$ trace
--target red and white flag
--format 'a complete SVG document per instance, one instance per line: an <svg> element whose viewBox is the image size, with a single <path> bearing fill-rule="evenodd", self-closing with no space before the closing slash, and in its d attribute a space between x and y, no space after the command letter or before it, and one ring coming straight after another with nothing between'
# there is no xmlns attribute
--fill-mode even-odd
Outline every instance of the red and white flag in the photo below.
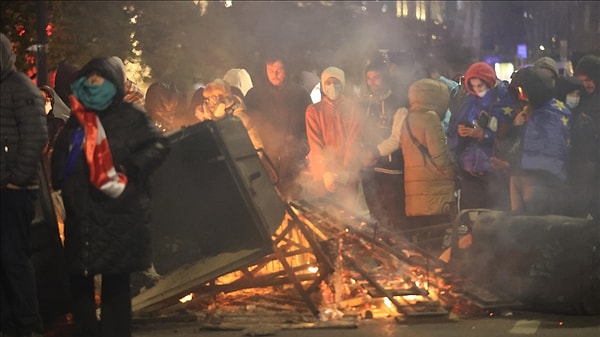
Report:
<svg viewBox="0 0 600 337"><path fill-rule="evenodd" d="M127 177L122 173L118 173L114 167L112 156L103 126L95 112L87 110L74 96L70 96L72 111L83 127L85 136L83 148L89 168L90 174L90 182L95 186L110 197L116 198L122 194L127 184Z"/></svg>

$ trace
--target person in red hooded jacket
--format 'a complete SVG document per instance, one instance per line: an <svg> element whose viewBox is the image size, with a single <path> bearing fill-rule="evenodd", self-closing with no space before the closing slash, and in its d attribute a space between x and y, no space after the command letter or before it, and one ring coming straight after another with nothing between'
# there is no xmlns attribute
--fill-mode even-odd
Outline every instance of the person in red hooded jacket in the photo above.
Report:
<svg viewBox="0 0 600 337"><path fill-rule="evenodd" d="M503 157L503 155L495 152L496 133L507 124L515 110L515 106L509 94L507 83L498 79L494 70L490 65L484 62L476 62L469 67L465 75L465 88L468 93L450 120L448 131L448 146L455 155L458 166L458 176L460 183L459 209L485 208L505 210L509 209L508 177L505 173L494 168L491 161L492 157Z"/></svg>

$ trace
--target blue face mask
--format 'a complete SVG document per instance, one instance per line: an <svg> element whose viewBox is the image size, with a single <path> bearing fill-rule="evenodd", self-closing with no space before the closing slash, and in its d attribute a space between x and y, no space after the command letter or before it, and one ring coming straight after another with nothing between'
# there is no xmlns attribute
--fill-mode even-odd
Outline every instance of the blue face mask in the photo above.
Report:
<svg viewBox="0 0 600 337"><path fill-rule="evenodd" d="M105 80L102 85L97 85L91 84L87 81L87 77L81 77L72 84L71 88L75 97L87 108L96 111L102 111L111 105L117 90L116 86L108 80Z"/></svg>

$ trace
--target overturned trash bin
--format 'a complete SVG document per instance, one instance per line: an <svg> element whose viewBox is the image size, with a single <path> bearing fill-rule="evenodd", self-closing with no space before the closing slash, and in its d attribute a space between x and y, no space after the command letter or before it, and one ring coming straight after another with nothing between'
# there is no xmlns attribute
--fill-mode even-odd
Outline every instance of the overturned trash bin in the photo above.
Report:
<svg viewBox="0 0 600 337"><path fill-rule="evenodd" d="M474 220L472 226L472 246L467 249L464 257L460 262L467 277L483 287L507 294L517 299L528 309L540 311L572 314L595 315L600 314L600 224L597 219L593 220L554 215L536 216L520 216L489 210L479 214Z"/></svg>
<svg viewBox="0 0 600 337"><path fill-rule="evenodd" d="M281 224L285 214L285 205L278 195L253 146L241 120L233 116L217 121L207 121L180 129L168 135L173 148L167 159L153 176L153 206L151 226L154 268L161 276L158 282L132 299L132 311L136 313L152 310L178 300L194 287L241 268L272 252L273 248L271 236Z"/></svg>

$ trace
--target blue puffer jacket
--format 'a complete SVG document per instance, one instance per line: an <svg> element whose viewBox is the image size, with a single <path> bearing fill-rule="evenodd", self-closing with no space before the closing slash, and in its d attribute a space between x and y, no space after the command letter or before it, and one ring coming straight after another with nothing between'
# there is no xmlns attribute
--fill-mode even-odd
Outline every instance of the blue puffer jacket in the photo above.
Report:
<svg viewBox="0 0 600 337"><path fill-rule="evenodd" d="M528 122L527 122L522 144L521 170L539 170L548 172L564 181L567 176L567 164L569 153L570 125L571 111L560 101L553 98L544 105L533 112Z"/></svg>
<svg viewBox="0 0 600 337"><path fill-rule="evenodd" d="M492 89L482 98L480 98L472 94L467 95L458 110L451 118L448 130L448 145L455 155L462 170L477 175L486 173L494 170L491 166L489 158L493 155L494 144L497 130L499 126L509 121L514 111L514 103L509 94L507 82L497 81L497 85ZM464 123L473 124L476 120L478 127L483 128L484 134L484 138L479 141L473 138L459 137L457 130L459 124Z"/></svg>

